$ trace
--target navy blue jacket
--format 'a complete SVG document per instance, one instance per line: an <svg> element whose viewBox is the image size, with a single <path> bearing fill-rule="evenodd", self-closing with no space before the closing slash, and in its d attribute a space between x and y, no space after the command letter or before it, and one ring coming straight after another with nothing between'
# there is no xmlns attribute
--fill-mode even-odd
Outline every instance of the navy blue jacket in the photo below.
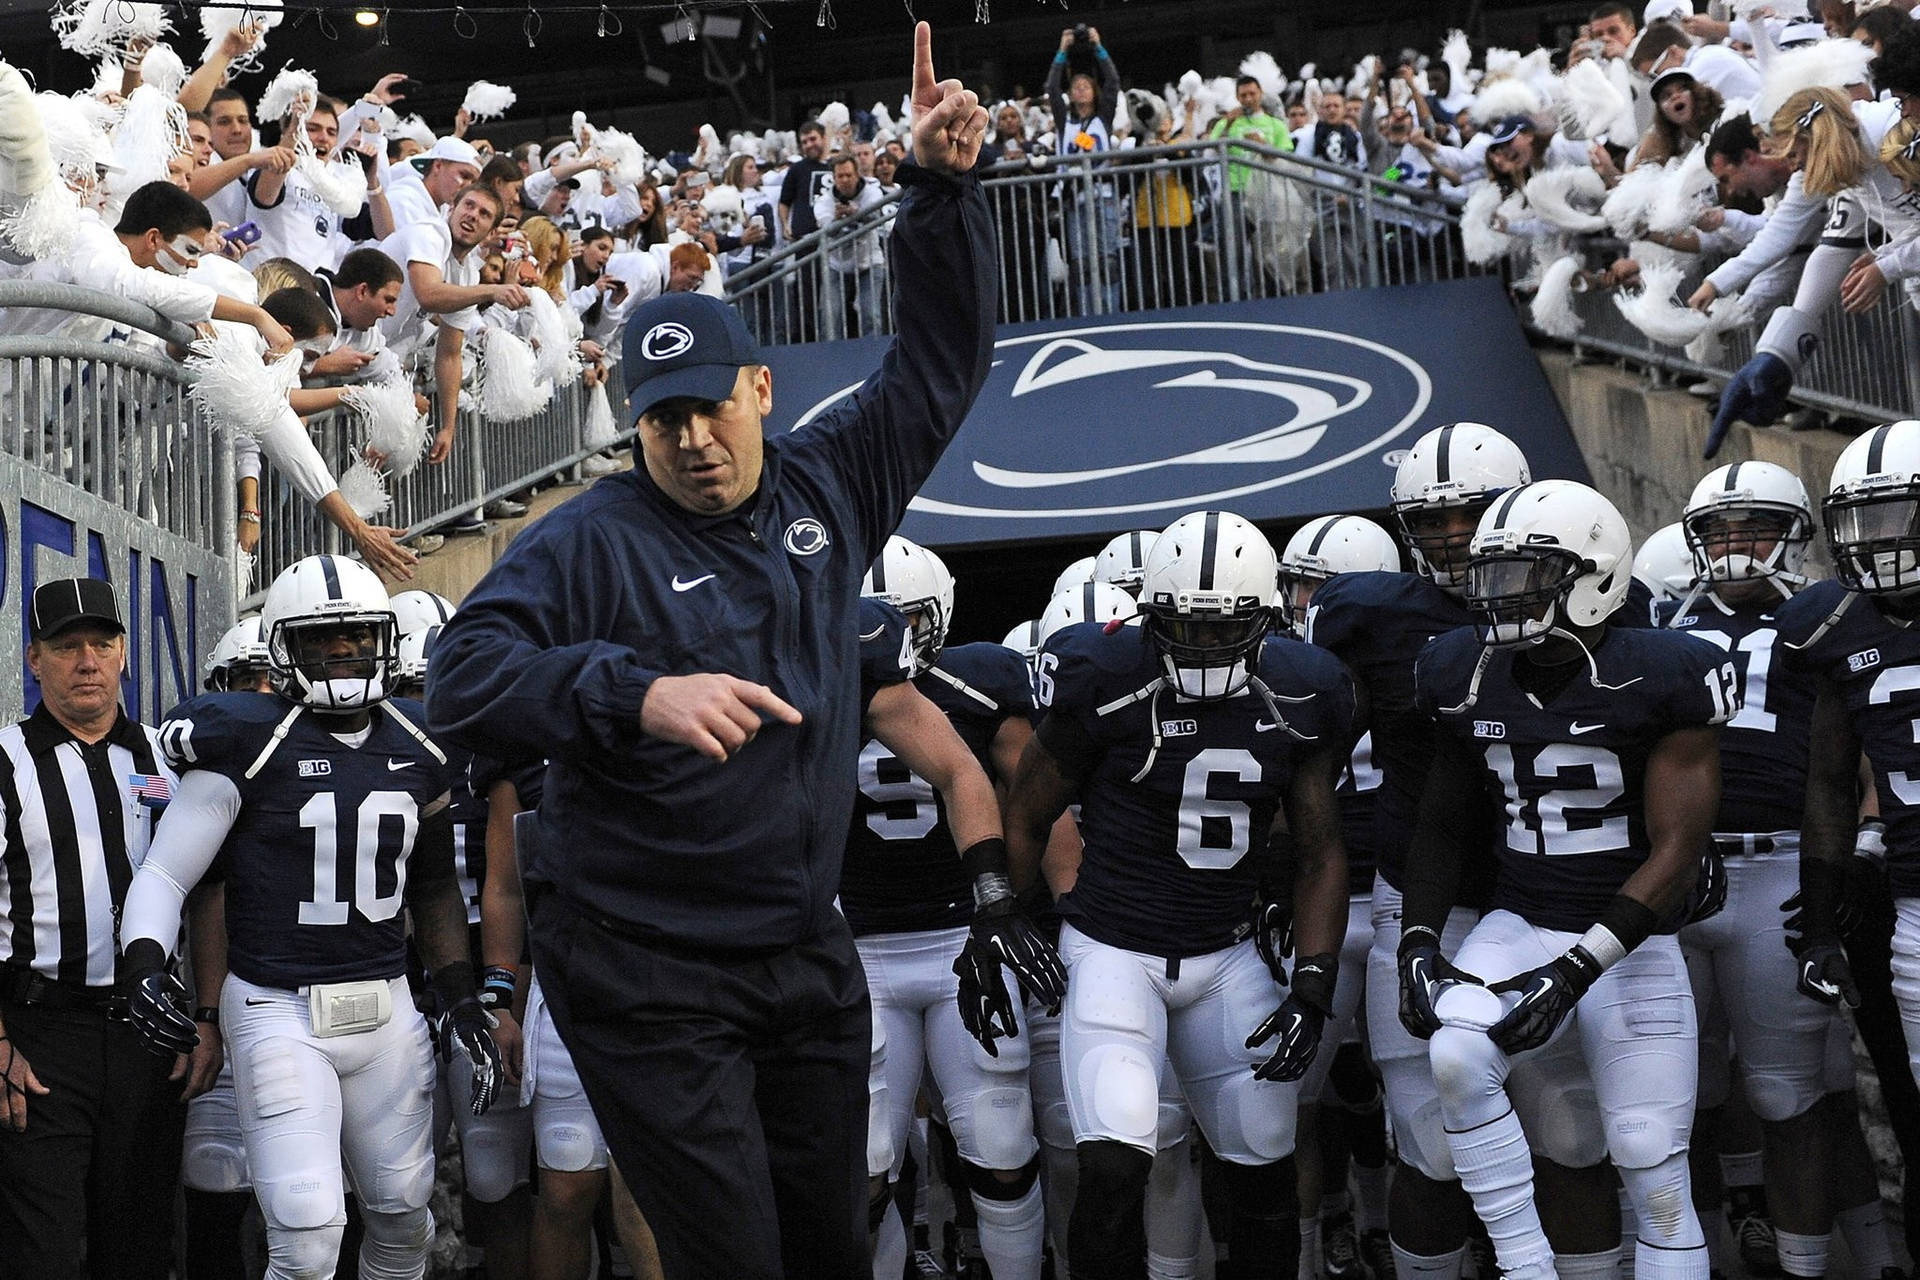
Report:
<svg viewBox="0 0 1920 1280"><path fill-rule="evenodd" d="M998 284L992 219L978 181L901 168L910 191L899 207L890 253L899 333L878 369L847 402L767 444L759 488L738 511L714 518L685 511L659 490L643 467L603 480L523 533L463 603L436 643L429 673L429 719L435 734L495 759L549 758L550 765L525 874L594 910L668 941L717 948L779 948L817 936L831 921L856 783L852 764L860 750L859 590L863 575L968 412L989 370ZM655 677L719 671L766 684L804 715L799 727L771 723L725 764L640 732L640 707Z"/></svg>

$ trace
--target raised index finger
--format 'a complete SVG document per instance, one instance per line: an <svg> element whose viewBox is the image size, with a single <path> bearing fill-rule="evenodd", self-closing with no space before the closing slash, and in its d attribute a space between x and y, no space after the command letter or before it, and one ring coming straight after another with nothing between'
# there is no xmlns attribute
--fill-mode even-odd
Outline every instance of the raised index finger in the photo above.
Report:
<svg viewBox="0 0 1920 1280"><path fill-rule="evenodd" d="M931 35L930 24L925 21L918 21L915 28L915 45L912 84L912 96L916 103L921 102L932 93L936 86L931 53Z"/></svg>

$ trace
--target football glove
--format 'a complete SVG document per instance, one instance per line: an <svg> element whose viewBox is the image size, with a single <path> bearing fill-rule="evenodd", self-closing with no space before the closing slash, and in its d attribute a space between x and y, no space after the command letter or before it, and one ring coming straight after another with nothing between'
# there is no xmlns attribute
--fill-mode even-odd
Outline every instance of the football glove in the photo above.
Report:
<svg viewBox="0 0 1920 1280"><path fill-rule="evenodd" d="M1701 857L1697 877L1686 905L1685 923L1690 924L1702 922L1719 914L1727 904L1728 882L1724 860L1717 847L1710 840Z"/></svg>
<svg viewBox="0 0 1920 1280"><path fill-rule="evenodd" d="M1598 962L1578 943L1547 964L1495 984L1489 989L1498 994L1520 992L1520 1002L1489 1028L1487 1034L1509 1057L1544 1045L1603 971Z"/></svg>
<svg viewBox="0 0 1920 1280"><path fill-rule="evenodd" d="M976 905L967 946L976 949L1013 972L1023 991L1052 1014L1057 1014L1065 993L1067 974L1051 941L1033 924L1011 895Z"/></svg>
<svg viewBox="0 0 1920 1280"><path fill-rule="evenodd" d="M1018 1034L1015 1011L996 955L970 937L952 966L959 980L957 992L958 1009L965 1028L991 1057L998 1057L996 1039L1001 1036L1012 1038Z"/></svg>
<svg viewBox="0 0 1920 1280"><path fill-rule="evenodd" d="M1276 1040L1274 1053L1266 1062L1254 1065L1253 1072L1257 1080L1286 1082L1299 1080L1307 1071L1320 1044L1326 1020L1330 1014L1337 971L1337 956L1327 954L1302 958L1295 966L1293 989L1277 1011L1264 1020L1245 1043L1248 1049L1258 1048L1271 1040Z"/></svg>
<svg viewBox="0 0 1920 1280"><path fill-rule="evenodd" d="M441 1018L439 1029L440 1050L442 1058L450 1061L456 1045L464 1054L472 1070L471 1111L475 1116L484 1115L493 1105L502 1073L500 1053L491 1033L498 1021L482 1005L476 995L469 994L457 1001Z"/></svg>
<svg viewBox="0 0 1920 1280"><path fill-rule="evenodd" d="M134 979L128 995L129 1018L147 1046L154 1054L169 1057L190 1053L200 1043L196 1025L186 1010L187 992L178 977L161 970L147 972Z"/></svg>
<svg viewBox="0 0 1920 1280"><path fill-rule="evenodd" d="M1264 896L1255 904L1250 926L1257 952L1277 984L1285 986L1289 983L1283 960L1292 953L1292 919L1288 904L1283 901L1267 900Z"/></svg>
<svg viewBox="0 0 1920 1280"><path fill-rule="evenodd" d="M1844 948L1836 939L1805 942L1797 955L1799 963L1796 984L1801 993L1824 1004L1832 1005L1844 1002L1848 1008L1857 1008L1861 999Z"/></svg>
<svg viewBox="0 0 1920 1280"><path fill-rule="evenodd" d="M1423 929L1403 935L1397 958L1400 987L1400 1021L1409 1033L1422 1040L1429 1039L1443 1025L1433 1008L1444 983L1465 982L1480 985L1481 979L1456 967L1442 955L1437 940Z"/></svg>
<svg viewBox="0 0 1920 1280"><path fill-rule="evenodd" d="M1734 376L1722 394L1702 455L1709 460L1715 456L1726 435L1736 421L1746 421L1753 425L1764 427L1778 419L1786 409L1787 397L1793 386L1793 373L1784 359L1767 351L1753 356Z"/></svg>

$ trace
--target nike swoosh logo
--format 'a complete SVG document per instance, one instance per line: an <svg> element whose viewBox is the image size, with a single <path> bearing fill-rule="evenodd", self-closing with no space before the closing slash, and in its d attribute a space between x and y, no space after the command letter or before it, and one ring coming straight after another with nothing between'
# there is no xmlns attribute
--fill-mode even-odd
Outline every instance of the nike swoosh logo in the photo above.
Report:
<svg viewBox="0 0 1920 1280"><path fill-rule="evenodd" d="M244 999L245 1006L254 1007L275 1003L270 1000L257 1000L249 997Z"/></svg>
<svg viewBox="0 0 1920 1280"><path fill-rule="evenodd" d="M1569 726L1569 732L1576 736L1605 728L1604 723L1582 725L1577 722L1571 722Z"/></svg>
<svg viewBox="0 0 1920 1280"><path fill-rule="evenodd" d="M872 632L860 634L859 639L863 642L870 642L878 639L886 630L884 622L881 626L876 627Z"/></svg>
<svg viewBox="0 0 1920 1280"><path fill-rule="evenodd" d="M1281 727L1275 723L1270 723L1256 720L1254 727L1255 731L1263 733L1276 730Z"/></svg>
<svg viewBox="0 0 1920 1280"><path fill-rule="evenodd" d="M673 579L671 585L673 590L678 593L687 591L714 578L715 574L711 573L689 581L682 581L677 574Z"/></svg>
<svg viewBox="0 0 1920 1280"><path fill-rule="evenodd" d="M387 765L390 772L413 766L413 761L396 761L388 760Z"/></svg>

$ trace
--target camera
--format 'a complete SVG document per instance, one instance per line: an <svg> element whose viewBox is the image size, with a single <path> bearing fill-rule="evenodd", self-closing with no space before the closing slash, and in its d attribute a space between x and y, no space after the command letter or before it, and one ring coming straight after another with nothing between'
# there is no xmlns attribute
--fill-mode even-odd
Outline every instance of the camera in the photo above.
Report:
<svg viewBox="0 0 1920 1280"><path fill-rule="evenodd" d="M1073 44L1076 48L1088 46L1092 41L1088 24L1078 23L1073 28Z"/></svg>

